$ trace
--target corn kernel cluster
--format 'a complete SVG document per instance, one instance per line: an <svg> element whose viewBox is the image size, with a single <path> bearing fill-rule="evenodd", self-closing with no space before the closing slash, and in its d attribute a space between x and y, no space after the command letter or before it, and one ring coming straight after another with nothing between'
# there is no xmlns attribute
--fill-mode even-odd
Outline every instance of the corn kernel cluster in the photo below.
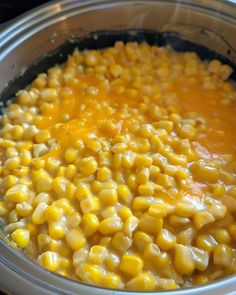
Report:
<svg viewBox="0 0 236 295"><path fill-rule="evenodd" d="M150 46L146 44L116 42L114 46L100 51L93 50L75 51L63 66L56 66L41 74L24 90L20 90L2 118L2 127L0 131L0 192L0 213L10 238L31 257L46 269L83 282L108 288L149 291L171 289L206 283L236 272L236 141L233 129L236 123L235 108L236 91L227 80L232 72L231 68L215 60L204 64L195 53L177 53L169 47Z"/></svg>

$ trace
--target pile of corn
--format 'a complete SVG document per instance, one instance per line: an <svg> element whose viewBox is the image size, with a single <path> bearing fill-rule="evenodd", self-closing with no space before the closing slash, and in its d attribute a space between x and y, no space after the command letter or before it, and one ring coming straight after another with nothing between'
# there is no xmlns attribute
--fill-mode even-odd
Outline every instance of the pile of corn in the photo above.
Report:
<svg viewBox="0 0 236 295"><path fill-rule="evenodd" d="M41 74L25 89L16 93L16 101L10 104L2 119L3 126L0 132L0 188L1 192L0 213L10 238L31 257L46 269L83 282L104 287L133 290L146 290L175 289L209 282L226 275L236 273L236 160L233 142L227 143L228 133L234 127L221 119L235 114L235 93L232 85L226 81L233 70L216 60L204 64L195 53L177 53L168 47L151 46L144 44L116 42L115 46L99 51L89 50L80 52L76 49L63 66L56 66ZM223 113L213 113L211 105ZM198 93L197 104L193 93Z"/></svg>

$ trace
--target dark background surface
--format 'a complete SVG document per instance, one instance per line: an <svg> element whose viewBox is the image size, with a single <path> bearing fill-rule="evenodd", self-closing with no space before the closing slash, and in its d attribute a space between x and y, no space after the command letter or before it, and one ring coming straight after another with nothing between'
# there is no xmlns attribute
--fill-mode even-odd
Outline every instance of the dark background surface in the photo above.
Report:
<svg viewBox="0 0 236 295"><path fill-rule="evenodd" d="M9 1L4 0L0 0L0 23L2 23L8 21L17 16L27 11L28 10L33 8L37 6L45 3L50 1L52 0L7 0Z"/></svg>

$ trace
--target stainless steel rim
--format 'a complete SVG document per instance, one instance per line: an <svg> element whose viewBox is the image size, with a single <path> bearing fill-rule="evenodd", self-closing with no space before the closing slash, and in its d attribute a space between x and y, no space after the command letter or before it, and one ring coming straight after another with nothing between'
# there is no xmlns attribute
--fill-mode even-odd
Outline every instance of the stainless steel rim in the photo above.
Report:
<svg viewBox="0 0 236 295"><path fill-rule="evenodd" d="M85 1L69 0L60 0L44 5L25 14L4 30L0 35L0 63L8 53L14 48L25 40L29 38L34 34L51 25L63 19L76 15L82 14L91 11L96 7L96 9L105 9L109 7L113 7L122 6L130 4L135 5L139 5L143 3L153 3L158 2L167 5L166 0L121 0L114 2L111 0L89 0ZM43 289L59 294L78 294L78 287L82 286L101 294L123 294L134 293L145 294L142 292L115 291L91 286L68 279L63 278L55 274L49 272L34 263L27 258L23 256L5 243L3 239L0 239L0 267L10 273L14 272L18 275ZM182 0L181 5L211 14L218 14L220 18L225 20L236 25L236 20L231 12L233 4L223 0L209 0L206 5L204 0ZM223 295L226 287L233 293L230 294L235 294L233 287L236 283L236 277L232 276L197 288L182 289L175 291L147 292L153 294L163 293L167 295L176 294L183 295L192 294L206 294L210 291L217 290L221 290ZM223 4L227 6L226 12L221 12L216 8L209 9L208 5L211 1L215 6ZM45 278L49 278L44 282L37 278L38 274L43 274ZM168 5L176 5L176 1L169 0ZM71 290L66 290L69 282ZM65 288L63 288L63 280L65 283ZM21 268L18 267L20 264Z"/></svg>

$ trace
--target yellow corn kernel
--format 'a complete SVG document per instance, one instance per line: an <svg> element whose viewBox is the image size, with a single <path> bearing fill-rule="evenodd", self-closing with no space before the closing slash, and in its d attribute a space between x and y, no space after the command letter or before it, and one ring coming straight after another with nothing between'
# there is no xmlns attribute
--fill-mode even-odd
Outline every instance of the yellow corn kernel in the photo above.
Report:
<svg viewBox="0 0 236 295"><path fill-rule="evenodd" d="M196 269L200 271L204 271L208 266L209 260L209 256L208 252L198 248L192 246L190 247L190 251L191 251L195 266Z"/></svg>
<svg viewBox="0 0 236 295"><path fill-rule="evenodd" d="M138 186L138 192L140 195L147 196L152 196L154 193L154 188L152 184L150 183L145 183L147 184L142 184Z"/></svg>
<svg viewBox="0 0 236 295"><path fill-rule="evenodd" d="M145 247L143 251L143 255L144 259L148 260L154 263L155 263L156 256L157 257L161 255L161 252L158 246L155 244L151 242L152 243L148 243Z"/></svg>
<svg viewBox="0 0 236 295"><path fill-rule="evenodd" d="M210 235L199 235L196 240L196 245L197 247L209 252L210 252L214 249L217 244L217 243L214 238Z"/></svg>
<svg viewBox="0 0 236 295"><path fill-rule="evenodd" d="M36 158L32 159L32 163L31 161L33 167L36 169L40 169L44 168L45 164L45 160L40 158Z"/></svg>
<svg viewBox="0 0 236 295"><path fill-rule="evenodd" d="M178 132L179 136L183 138L192 139L195 137L196 133L196 128L195 128L189 124L184 124L179 128Z"/></svg>
<svg viewBox="0 0 236 295"><path fill-rule="evenodd" d="M65 177L68 179L72 179L77 173L77 167L75 165L71 164L69 165L68 165L65 171Z"/></svg>
<svg viewBox="0 0 236 295"><path fill-rule="evenodd" d="M138 218L134 216L131 216L127 218L125 222L123 227L123 231L127 236L131 237L133 232L135 231L138 226L139 222L139 219Z"/></svg>
<svg viewBox="0 0 236 295"><path fill-rule="evenodd" d="M176 204L175 209L176 214L181 217L186 217L188 218L193 216L196 210L193 205L192 205L189 203L178 202L180 203Z"/></svg>
<svg viewBox="0 0 236 295"><path fill-rule="evenodd" d="M65 159L67 163L71 163L75 161L78 155L78 150L71 148L70 148L66 150L65 153Z"/></svg>
<svg viewBox="0 0 236 295"><path fill-rule="evenodd" d="M102 264L105 259L106 259L108 255L108 251L107 250L104 246L99 245L95 245L91 247L89 254L89 261L93 264Z"/></svg>
<svg viewBox="0 0 236 295"><path fill-rule="evenodd" d="M45 223L46 219L45 217L45 213L46 209L48 206L46 203L42 202L37 205L37 206L34 210L32 216L32 221L33 223L38 225L41 224Z"/></svg>
<svg viewBox="0 0 236 295"><path fill-rule="evenodd" d="M52 203L52 205L58 206L59 207L63 209L65 213L69 213L73 211L73 207L71 202L69 202L71 201L65 198L61 198L57 200Z"/></svg>
<svg viewBox="0 0 236 295"><path fill-rule="evenodd" d="M216 183L217 184L213 184L212 187L212 194L215 198L219 198L223 196L225 192L225 188L224 184L220 184Z"/></svg>
<svg viewBox="0 0 236 295"><path fill-rule="evenodd" d="M227 245L223 244L220 244L216 245L213 251L213 262L216 266L217 265L224 267L230 267L230 266L232 262L233 255L232 248Z"/></svg>
<svg viewBox="0 0 236 295"><path fill-rule="evenodd" d="M195 213L193 218L193 222L197 230L201 229L204 226L215 221L215 219L212 214L206 211L202 212L200 211Z"/></svg>
<svg viewBox="0 0 236 295"><path fill-rule="evenodd" d="M19 228L12 232L11 237L14 242L21 248L26 248L28 245L30 241L30 233L27 229L23 229Z"/></svg>
<svg viewBox="0 0 236 295"><path fill-rule="evenodd" d="M129 175L126 182L130 190L135 190L137 186L136 176L131 174L132 175Z"/></svg>
<svg viewBox="0 0 236 295"><path fill-rule="evenodd" d="M96 215L91 213L87 213L82 216L81 224L82 230L86 238L87 237L91 236L98 230L99 226L99 221Z"/></svg>
<svg viewBox="0 0 236 295"><path fill-rule="evenodd" d="M53 222L49 224L48 229L49 234L51 238L56 239L62 239L65 235L65 229L63 225L57 222Z"/></svg>
<svg viewBox="0 0 236 295"><path fill-rule="evenodd" d="M56 194L60 197L62 197L66 196L66 188L69 182L66 178L62 177L57 177L53 180L52 184L52 188Z"/></svg>
<svg viewBox="0 0 236 295"><path fill-rule="evenodd" d="M33 209L33 207L29 204L26 202L21 202L23 203L18 203L16 206L16 211L18 215L24 217L28 216L32 213Z"/></svg>
<svg viewBox="0 0 236 295"><path fill-rule="evenodd" d="M79 168L82 173L86 176L87 176L91 175L95 173L97 169L97 162L94 157L86 157L88 158L83 158L80 164Z"/></svg>
<svg viewBox="0 0 236 295"><path fill-rule="evenodd" d="M137 155L135 159L135 160L134 164L138 167L140 168L145 167L149 167L151 166L153 162L152 158L147 156L141 155Z"/></svg>
<svg viewBox="0 0 236 295"><path fill-rule="evenodd" d="M84 248L80 248L80 249L74 252L73 255L73 264L75 267L79 265L82 261L83 262L87 261L89 253L89 251L88 250Z"/></svg>
<svg viewBox="0 0 236 295"><path fill-rule="evenodd" d="M187 224L191 221L190 220L189 218L180 217L176 215L171 215L169 219L169 222L172 227L179 227Z"/></svg>
<svg viewBox="0 0 236 295"><path fill-rule="evenodd" d="M50 131L46 129L44 130L39 131L39 132L35 137L35 141L38 143L44 143L48 141L50 137Z"/></svg>
<svg viewBox="0 0 236 295"><path fill-rule="evenodd" d="M33 201L33 205L34 207L38 206L39 203L43 202L48 204L50 201L50 199L49 194L45 193L41 192L43 193L39 193L35 198Z"/></svg>
<svg viewBox="0 0 236 295"><path fill-rule="evenodd" d="M135 232L133 237L133 241L136 247L141 251L143 251L144 248L149 244L153 242L153 240L151 236L146 233L141 231L136 231L138 232Z"/></svg>
<svg viewBox="0 0 236 295"><path fill-rule="evenodd" d="M116 78L120 76L123 70L122 66L121 66L118 64L113 64L112 66L111 64L110 70L111 74Z"/></svg>
<svg viewBox="0 0 236 295"><path fill-rule="evenodd" d="M122 273L132 276L136 276L142 271L143 267L143 263L142 259L137 256L133 255L123 255L120 262L119 269Z"/></svg>
<svg viewBox="0 0 236 295"><path fill-rule="evenodd" d="M137 175L137 179L136 177L138 183L141 184L146 184L148 182L150 174L150 170L148 168L145 168L141 169Z"/></svg>
<svg viewBox="0 0 236 295"><path fill-rule="evenodd" d="M5 166L8 170L13 170L19 167L20 163L20 158L18 157L12 157L14 158L10 158L6 160L4 164Z"/></svg>
<svg viewBox="0 0 236 295"><path fill-rule="evenodd" d="M87 185L82 183L79 183L77 187L77 189L75 193L76 198L80 201L89 197L90 197L91 193Z"/></svg>
<svg viewBox="0 0 236 295"><path fill-rule="evenodd" d="M28 190L26 186L25 185L17 184L15 185L6 191L5 195L5 199L9 202L13 202L17 203L24 202L26 199L28 194Z"/></svg>
<svg viewBox="0 0 236 295"><path fill-rule="evenodd" d="M159 151L162 147L163 149L163 143L161 139L160 139L158 135L154 134L156 135L152 135L150 138L151 145L153 150L155 151Z"/></svg>
<svg viewBox="0 0 236 295"><path fill-rule="evenodd" d="M144 210L146 211L152 203L153 201L152 197L147 197L139 196L141 197L136 197L133 199L132 206L132 210L134 211L141 210L139 211L144 211Z"/></svg>
<svg viewBox="0 0 236 295"><path fill-rule="evenodd" d="M111 218L107 218L101 221L99 226L99 230L102 234L107 235L113 234L122 229L122 223L119 217L109 217Z"/></svg>
<svg viewBox="0 0 236 295"><path fill-rule="evenodd" d="M158 125L155 127L159 128L164 129L168 132L166 133L170 133L173 129L173 122L171 121L164 120L160 120L157 124Z"/></svg>
<svg viewBox="0 0 236 295"><path fill-rule="evenodd" d="M42 266L51 271L55 271L59 268L60 264L60 258L57 252L47 251L43 253L41 257L42 261Z"/></svg>
<svg viewBox="0 0 236 295"><path fill-rule="evenodd" d="M16 176L12 175L7 175L5 178L3 183L4 187L6 190L12 187L17 184L17 182L18 178Z"/></svg>
<svg viewBox="0 0 236 295"><path fill-rule="evenodd" d="M97 173L97 180L102 182L110 180L112 175L111 170L107 167L103 167L99 169Z"/></svg>
<svg viewBox="0 0 236 295"><path fill-rule="evenodd" d="M126 288L129 290L146 291L150 291L154 290L155 286L155 279L153 275L148 273L141 273L126 283Z"/></svg>
<svg viewBox="0 0 236 295"><path fill-rule="evenodd" d="M125 151L127 149L127 145L124 143L117 143L112 146L111 151L115 154L121 153Z"/></svg>
<svg viewBox="0 0 236 295"><path fill-rule="evenodd" d="M84 282L89 284L93 284L98 285L100 284L103 277L103 273L100 267L96 265L94 265L84 262L83 262L77 266L75 274Z"/></svg>
<svg viewBox="0 0 236 295"><path fill-rule="evenodd" d="M195 268L195 266L193 258L189 247L179 244L178 243L175 247L175 252L174 265L176 269L180 274L184 275L188 275L192 274Z"/></svg>
<svg viewBox="0 0 236 295"><path fill-rule="evenodd" d="M110 207L107 207L101 211L101 215L103 219L116 216L117 215L116 212L116 208L112 206L108 206Z"/></svg>
<svg viewBox="0 0 236 295"><path fill-rule="evenodd" d="M6 158L13 158L18 156L18 151L13 147L9 148L6 150Z"/></svg>
<svg viewBox="0 0 236 295"><path fill-rule="evenodd" d="M48 102L52 102L56 100L57 98L57 93L56 89L52 88L46 88L44 89L43 89L40 93L42 100Z"/></svg>
<svg viewBox="0 0 236 295"><path fill-rule="evenodd" d="M160 174L160 168L158 166L152 165L150 168L150 177L149 175L150 179L155 180L156 180L156 177L157 179L159 172Z"/></svg>
<svg viewBox="0 0 236 295"><path fill-rule="evenodd" d="M157 178L156 183L166 188L173 187L175 186L175 183L174 178L166 174L159 174Z"/></svg>
<svg viewBox="0 0 236 295"><path fill-rule="evenodd" d="M105 261L105 264L108 269L112 271L118 270L117 269L120 263L120 256L115 254L110 251L109 250L109 254Z"/></svg>
<svg viewBox="0 0 236 295"><path fill-rule="evenodd" d="M176 243L176 238L170 231L166 229L162 229L157 236L156 242L159 247L163 250L168 250L174 247Z"/></svg>
<svg viewBox="0 0 236 295"><path fill-rule="evenodd" d="M19 125L15 125L13 128L12 133L12 138L15 140L20 140L23 136L24 132L24 128L23 127Z"/></svg>
<svg viewBox="0 0 236 295"><path fill-rule="evenodd" d="M195 179L199 180L200 181L204 181L212 183L216 183L220 176L220 172L214 167L201 163L197 163L195 168L194 164L190 167L191 171L193 174Z"/></svg>
<svg viewBox="0 0 236 295"><path fill-rule="evenodd" d="M123 253L130 248L132 244L132 240L128 237L126 236L121 232L117 232L112 239L112 241L111 243L113 248L118 251Z"/></svg>
<svg viewBox="0 0 236 295"><path fill-rule="evenodd" d="M132 199L132 195L130 191L128 186L123 184L117 187L117 194L120 201L126 203L130 203L130 202Z"/></svg>
<svg viewBox="0 0 236 295"><path fill-rule="evenodd" d="M0 201L0 217L1 217L7 214L8 210L8 206L7 205L4 201Z"/></svg>
<svg viewBox="0 0 236 295"><path fill-rule="evenodd" d="M102 281L101 283L103 287L108 288L118 289L122 289L124 285L121 278L118 274L114 274L110 273L112 274L107 274L103 276Z"/></svg>
<svg viewBox="0 0 236 295"><path fill-rule="evenodd" d="M114 189L102 189L99 194L99 196L98 196L100 201L104 206L108 206L116 204L118 202L117 191Z"/></svg>
<svg viewBox="0 0 236 295"><path fill-rule="evenodd" d="M168 211L167 206L164 204L155 204L150 207L149 206L148 213L149 215L155 217L160 218L165 217Z"/></svg>
<svg viewBox="0 0 236 295"><path fill-rule="evenodd" d="M62 213L63 213L62 209L54 205L50 205L52 206L48 206L45 211L45 217L48 222L52 222L57 221L62 217Z"/></svg>
<svg viewBox="0 0 236 295"><path fill-rule="evenodd" d="M143 231L149 233L158 233L161 229L163 225L163 220L162 218L158 218L151 216L146 213L144 213L141 217L139 223L139 228Z"/></svg>
<svg viewBox="0 0 236 295"><path fill-rule="evenodd" d="M182 154L177 154L179 155L172 153L171 152L168 156L169 163L173 165L179 165L185 167L186 167L188 163L187 156Z"/></svg>
<svg viewBox="0 0 236 295"><path fill-rule="evenodd" d="M90 197L92 198L83 199L80 203L80 205L81 209L84 214L87 213L98 211L100 208L100 202L98 198L96 197Z"/></svg>
<svg viewBox="0 0 236 295"><path fill-rule="evenodd" d="M82 231L80 228L75 228L68 230L66 233L66 241L71 248L75 251L85 246L86 244L86 240Z"/></svg>
<svg viewBox="0 0 236 295"><path fill-rule="evenodd" d="M229 232L225 229L217 228L219 229L215 229L212 231L212 235L217 242L221 244L229 244L231 240L231 238Z"/></svg>
<svg viewBox="0 0 236 295"><path fill-rule="evenodd" d="M209 213L212 214L212 215L216 220L224 218L225 215L227 210L226 206L225 206L222 204L215 204L211 205L208 209Z"/></svg>
<svg viewBox="0 0 236 295"><path fill-rule="evenodd" d="M130 208L124 206L119 209L118 210L118 214L122 221L124 222L128 219L127 218L133 215L131 210L130 209Z"/></svg>

